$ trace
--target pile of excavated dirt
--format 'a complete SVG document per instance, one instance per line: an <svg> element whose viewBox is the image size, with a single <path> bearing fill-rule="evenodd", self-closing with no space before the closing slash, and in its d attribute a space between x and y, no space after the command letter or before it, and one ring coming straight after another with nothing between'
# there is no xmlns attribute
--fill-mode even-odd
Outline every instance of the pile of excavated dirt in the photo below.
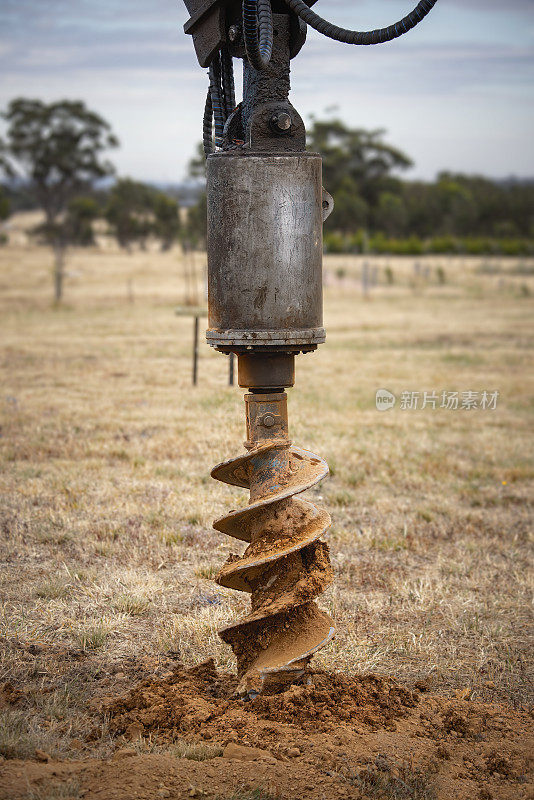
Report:
<svg viewBox="0 0 534 800"><path fill-rule="evenodd" d="M284 723L299 727L303 732L331 731L343 723L353 728L360 723L367 727L394 727L394 720L416 706L419 693L402 688L389 679L370 676L356 679L338 674L314 673L311 677L312 685L290 686L284 692L261 696L247 702L232 696L237 682L233 676L218 675L212 660L190 670L176 669L159 681L145 680L123 697L100 700L100 709L110 717L110 729L117 734L126 734L131 725L140 728L144 734L155 733L172 741L181 735L194 733L201 736L230 735L237 729L252 740L260 739L263 743L270 738L271 723ZM278 728L274 726L274 738L278 738Z"/></svg>
<svg viewBox="0 0 534 800"><path fill-rule="evenodd" d="M109 761L43 762L6 761L0 767L0 798L52 797L55 785L62 786L62 796L116 800L204 797L220 800L274 798L281 800L323 800L379 798L387 800L530 800L533 796L529 759L532 755L532 715L500 705L447 699L429 694L424 684L410 691L391 679L377 676L353 677L316 671L310 685L290 686L284 691L247 701L233 697L236 677L217 673L212 660L191 669L176 667L161 676L146 678L121 696L95 698L94 705L116 739L116 751Z"/></svg>

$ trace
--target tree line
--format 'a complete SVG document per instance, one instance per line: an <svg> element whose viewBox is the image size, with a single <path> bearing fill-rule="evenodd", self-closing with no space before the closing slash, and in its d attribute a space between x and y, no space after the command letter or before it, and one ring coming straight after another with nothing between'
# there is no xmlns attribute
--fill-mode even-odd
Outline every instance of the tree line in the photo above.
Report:
<svg viewBox="0 0 534 800"><path fill-rule="evenodd" d="M335 200L335 208L325 225L325 250L332 252L368 252L410 254L429 252L501 253L515 255L534 253L534 181L497 182L484 177L443 172L432 182L402 180L401 173L413 165L409 156L385 141L384 131L352 128L339 120L313 120L308 132L309 148L323 155L323 183ZM0 220L6 219L13 207L42 208L45 220L34 233L53 248L55 255L55 294L58 302L63 292L64 254L69 245L86 246L95 244L95 221L103 218L120 246L130 251L134 246L145 247L149 237L156 237L167 250L180 238L191 246L203 246L206 233L206 196L201 192L197 203L181 215L176 197L146 184L126 178L116 179L114 167L105 155L119 144L108 123L80 101L63 101L47 104L38 100L19 98L12 101L1 115L8 127L4 141L0 139L0 169L5 177L0 189ZM201 147L189 164L189 176L199 179L205 174Z"/></svg>
<svg viewBox="0 0 534 800"><path fill-rule="evenodd" d="M402 180L400 174L413 165L409 156L385 142L383 130L370 131L350 128L338 120L314 120L308 134L309 148L323 154L323 182L335 200L335 210L325 224L325 241L327 249L337 252L343 251L412 254L431 252L503 253L513 255L534 253L534 181L526 182L513 181L499 182L483 177L443 172L432 182Z"/></svg>

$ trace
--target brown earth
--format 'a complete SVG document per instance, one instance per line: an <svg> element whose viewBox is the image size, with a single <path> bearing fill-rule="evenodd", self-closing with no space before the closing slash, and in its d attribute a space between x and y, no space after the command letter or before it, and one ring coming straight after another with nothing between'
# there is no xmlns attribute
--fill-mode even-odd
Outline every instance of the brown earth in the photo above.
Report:
<svg viewBox="0 0 534 800"><path fill-rule="evenodd" d="M236 677L217 673L212 660L190 670L177 666L160 676L146 677L124 695L94 698L93 706L108 723L117 747L111 760L52 761L46 753L36 752L36 761L5 761L0 768L0 797L4 799L66 797L134 799L205 797L237 800L361 798L432 800L521 800L533 797L530 764L532 749L532 714L501 705L470 702L467 691L453 700L430 694L424 682L408 690L391 679L370 675L356 678L325 672L312 673L310 685L291 686L283 692L245 701L233 697ZM3 703L17 703L20 695L6 687L2 693ZM96 729L87 739L99 736Z"/></svg>

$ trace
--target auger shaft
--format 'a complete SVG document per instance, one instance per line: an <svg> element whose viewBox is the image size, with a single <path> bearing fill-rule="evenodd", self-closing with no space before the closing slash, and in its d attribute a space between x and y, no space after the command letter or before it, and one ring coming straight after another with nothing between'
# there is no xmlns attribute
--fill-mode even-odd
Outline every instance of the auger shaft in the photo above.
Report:
<svg viewBox="0 0 534 800"><path fill-rule="evenodd" d="M328 587L333 578L326 544L319 539L331 523L329 515L309 501L294 497L320 481L329 472L326 463L316 455L292 446L288 438L287 397L284 391L270 393L254 392L246 395L247 423L247 454L218 466L212 472L213 478L250 489L249 506L243 510L234 511L213 523L217 530L249 543L242 557L231 556L217 577L219 585L251 593L251 611L245 618L221 631L222 639L232 646L237 658L240 681L239 692L252 696L265 686L301 679L312 655L332 638L334 630L331 618L319 609L313 600Z"/></svg>

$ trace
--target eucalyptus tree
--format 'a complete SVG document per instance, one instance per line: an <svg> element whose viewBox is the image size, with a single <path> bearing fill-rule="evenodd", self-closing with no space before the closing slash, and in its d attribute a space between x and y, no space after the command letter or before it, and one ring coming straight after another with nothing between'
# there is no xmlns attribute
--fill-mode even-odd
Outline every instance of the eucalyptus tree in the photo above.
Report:
<svg viewBox="0 0 534 800"><path fill-rule="evenodd" d="M5 137L0 143L0 165L8 178L25 184L44 213L45 221L40 230L55 252L54 285L56 302L60 301L63 294L65 249L69 243L70 224L66 223L66 210L75 197L88 191L96 181L112 174L115 168L104 156L106 151L117 146L118 142L109 125L100 115L88 109L82 101L65 100L49 103L36 99L18 98L11 101L1 115L7 125Z"/></svg>

